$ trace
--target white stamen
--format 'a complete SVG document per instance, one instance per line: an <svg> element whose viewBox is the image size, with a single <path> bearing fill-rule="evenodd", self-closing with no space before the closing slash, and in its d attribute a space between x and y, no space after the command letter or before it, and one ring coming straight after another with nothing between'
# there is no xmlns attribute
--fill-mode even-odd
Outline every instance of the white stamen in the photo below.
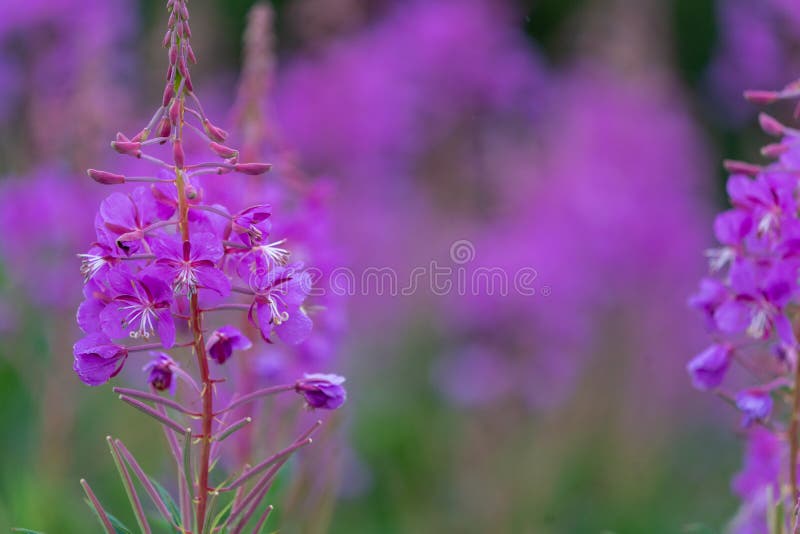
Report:
<svg viewBox="0 0 800 534"><path fill-rule="evenodd" d="M284 265L288 263L291 253L287 250L278 246L285 243L287 239L281 239L281 240L261 246L259 247L266 258L280 265Z"/></svg>
<svg viewBox="0 0 800 534"><path fill-rule="evenodd" d="M708 249L705 253L706 257L709 258L709 266L712 272L719 271L734 260L736 256L736 250L732 247L719 247L721 248Z"/></svg>
<svg viewBox="0 0 800 534"><path fill-rule="evenodd" d="M84 277L84 281L87 282L107 263L106 259L102 256L90 254L78 254L78 257L82 258L80 270Z"/></svg>

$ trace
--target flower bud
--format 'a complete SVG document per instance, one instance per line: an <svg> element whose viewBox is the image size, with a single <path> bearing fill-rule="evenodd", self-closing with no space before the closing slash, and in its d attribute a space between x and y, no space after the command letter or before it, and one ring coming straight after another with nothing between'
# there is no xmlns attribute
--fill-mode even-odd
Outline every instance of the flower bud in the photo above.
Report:
<svg viewBox="0 0 800 534"><path fill-rule="evenodd" d="M158 136L164 138L169 137L171 130L171 125L170 120L162 119L159 126L159 132Z"/></svg>
<svg viewBox="0 0 800 534"><path fill-rule="evenodd" d="M763 156L770 158L777 158L784 154L789 150L789 146L785 144L781 143L775 143L764 146L760 151Z"/></svg>
<svg viewBox="0 0 800 534"><path fill-rule="evenodd" d="M216 154L222 158L234 158L238 157L238 151L232 148L212 141L209 146Z"/></svg>
<svg viewBox="0 0 800 534"><path fill-rule="evenodd" d="M775 136L779 136L783 135L785 131L785 127L777 120L769 115L765 113L759 113L759 122L761 127L763 131L769 135Z"/></svg>
<svg viewBox="0 0 800 534"><path fill-rule="evenodd" d="M267 172L271 169L272 165L267 163L245 163L241 164L234 164L234 170L243 174L250 175L258 175L263 174Z"/></svg>
<svg viewBox="0 0 800 534"><path fill-rule="evenodd" d="M744 162L732 160L725 160L723 163L724 168L731 174L743 174L753 176L757 175L762 171L762 167Z"/></svg>
<svg viewBox="0 0 800 534"><path fill-rule="evenodd" d="M147 128L144 128L135 136L130 140L136 142L141 142L145 140L148 136L149 132Z"/></svg>
<svg viewBox="0 0 800 534"><path fill-rule="evenodd" d="M172 82L168 82L165 87L162 99L162 106L166 107L174 95L174 90Z"/></svg>
<svg viewBox="0 0 800 534"><path fill-rule="evenodd" d="M224 142L227 136L227 132L215 126L209 122L206 118L203 123L204 130L211 140L219 143Z"/></svg>
<svg viewBox="0 0 800 534"><path fill-rule="evenodd" d="M780 93L775 91L749 90L744 92L745 99L752 103L757 104L764 105L773 103L780 99Z"/></svg>
<svg viewBox="0 0 800 534"><path fill-rule="evenodd" d="M175 125L179 124L180 118L180 110L181 104L180 99L175 99L170 107L169 112L169 119L172 124Z"/></svg>
<svg viewBox="0 0 800 534"><path fill-rule="evenodd" d="M92 169L87 169L87 175L97 182L106 185L114 185L121 184L125 183L125 177L122 175L100 170Z"/></svg>
<svg viewBox="0 0 800 534"><path fill-rule="evenodd" d="M178 169L183 169L185 164L185 156L181 140L177 139L173 144L173 155L175 164Z"/></svg>
<svg viewBox="0 0 800 534"><path fill-rule="evenodd" d="M112 148L119 153L124 155L128 155L136 157L141 157L141 143L137 142L129 141L112 141L111 144Z"/></svg>

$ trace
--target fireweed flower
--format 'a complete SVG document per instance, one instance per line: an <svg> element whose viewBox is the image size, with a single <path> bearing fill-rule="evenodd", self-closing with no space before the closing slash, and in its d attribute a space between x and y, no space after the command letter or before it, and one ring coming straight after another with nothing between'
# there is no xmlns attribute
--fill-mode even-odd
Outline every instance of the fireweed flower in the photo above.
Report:
<svg viewBox="0 0 800 534"><path fill-rule="evenodd" d="M171 348L175 340L175 327L170 308L172 304L173 297L171 288L165 281L148 274L135 275L123 269L117 269L110 272L107 280L113 296L111 301L100 314L101 327L103 331L113 338L129 337L135 339L141 338L148 339L157 332L166 348Z"/></svg>
<svg viewBox="0 0 800 534"><path fill-rule="evenodd" d="M772 410L773 401L769 392L757 389L751 389L742 391L738 393L735 400L737 408L743 413L742 426L748 426L757 421L766 421Z"/></svg>
<svg viewBox="0 0 800 534"><path fill-rule="evenodd" d="M225 297L230 293L231 281L217 266L223 256L223 247L219 238L210 233L198 233L193 236L191 241L183 241L176 236L168 236L153 243L152 248L156 256L155 266L166 268L166 279L171 279L175 293L189 295L196 293L199 288L210 289Z"/></svg>
<svg viewBox="0 0 800 534"><path fill-rule="evenodd" d="M268 340L273 329L281 340L289 344L296 344L305 340L311 334L312 322L301 306L305 300L310 286L307 274L302 271L299 264L286 267L276 266L265 272L254 263L257 271L250 276L251 287L255 293L254 299L250 308L249 317L253 325L258 327L264 339Z"/></svg>
<svg viewBox="0 0 800 534"><path fill-rule="evenodd" d="M174 396L176 387L175 370L179 365L165 353L155 353L154 358L141 369L148 374L147 382L155 389L159 391L169 391L170 395Z"/></svg>
<svg viewBox="0 0 800 534"><path fill-rule="evenodd" d="M73 368L83 382L91 386L97 386L105 383L120 372L128 356L128 352L126 348L112 342L104 333L90 333L74 345L74 363Z"/></svg>
<svg viewBox="0 0 800 534"><path fill-rule="evenodd" d="M155 351L143 369L150 391L114 387L121 400L163 425L180 474L178 502L182 503L180 518L172 517L159 498L153 497L157 508L178 531L206 532L208 517L222 517L211 494L240 495L247 506L233 506L216 528L226 532L242 532L259 506L276 471L294 451L311 443L310 436L321 424L320 420L271 458L248 467L218 461L227 449L222 442L251 423L253 418L228 419L228 414L244 405L286 392L298 391L313 408L336 409L345 401L344 379L336 375L309 375L295 382L239 391L236 383L216 376L219 366L210 366L210 359L222 365L237 350L247 350L253 343L232 326L215 322L235 311L243 322L253 321L267 342L273 329L285 343L299 343L310 335L313 324L303 307L310 285L300 263L286 265L289 253L282 239L264 244L271 231L271 208L261 201L236 213L204 192L205 181L232 180L235 173L258 179L271 168L270 164L239 161L239 151L222 144L228 134L209 120L194 89L188 65L194 62L187 0L168 0L169 20L163 43L169 60L163 98L148 124L135 135L118 134L111 146L120 154L154 166L154 172L135 177L126 172L91 170L89 176L104 187L134 182L150 183L126 193L114 192L102 202L95 220L96 241L82 258L85 299L78 310L78 323L87 336L74 345L75 371L89 385L101 385L120 373L126 361L136 353ZM123 476L140 530L151 531L128 476ZM119 440L108 439L118 466L128 464L141 476L132 458ZM213 487L209 474L216 467L233 470L224 485ZM109 517L83 480L92 507L108 529ZM197 140L210 150L212 160L195 162ZM194 386L178 392L175 385L179 378ZM158 395L165 391L177 396L174 401ZM172 150L152 151L158 145L165 145ZM172 154L169 162L159 157L165 153ZM187 328L176 330L176 319ZM193 369L186 364L193 359L197 362Z"/></svg>
<svg viewBox="0 0 800 534"><path fill-rule="evenodd" d="M249 350L252 346L252 342L238 330L234 326L226 325L216 330L210 335L206 346L209 356L219 364L224 364L232 355L234 350Z"/></svg>
<svg viewBox="0 0 800 534"><path fill-rule="evenodd" d="M714 345L699 354L688 363L687 368L692 378L693 383L698 389L705 390L710 390L719 386L723 380L730 364L731 356L731 351L730 347L719 345Z"/></svg>
<svg viewBox="0 0 800 534"><path fill-rule="evenodd" d="M299 380L295 387L296 391L304 397L309 408L316 409L326 409L331 410L336 409L343 405L346 399L346 391L342 385L345 381L345 378L338 375L328 374L306 374L303 379Z"/></svg>

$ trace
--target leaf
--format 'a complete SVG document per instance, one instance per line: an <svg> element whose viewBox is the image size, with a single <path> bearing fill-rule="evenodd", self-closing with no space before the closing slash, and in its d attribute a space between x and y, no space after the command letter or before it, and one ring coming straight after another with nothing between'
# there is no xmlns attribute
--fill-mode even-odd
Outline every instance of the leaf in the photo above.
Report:
<svg viewBox="0 0 800 534"><path fill-rule="evenodd" d="M108 517L117 533L118 534L132 534L132 531L125 526L121 521L111 514L107 513Z"/></svg>
<svg viewBox="0 0 800 534"><path fill-rule="evenodd" d="M24 528L16 527L11 529L12 532L18 532L26 534L44 534L43 532L31 530Z"/></svg>
<svg viewBox="0 0 800 534"><path fill-rule="evenodd" d="M149 479L166 505L175 524L181 525L181 521L179 508L168 491L154 478L150 477Z"/></svg>
<svg viewBox="0 0 800 534"><path fill-rule="evenodd" d="M191 500L194 501L194 486L191 465L191 448L192 434L191 429L187 429L184 436L183 459L183 465L184 475L188 492Z"/></svg>
<svg viewBox="0 0 800 534"><path fill-rule="evenodd" d="M107 436L107 441L113 459L121 480L125 489L128 499L141 531L149 534L151 530L132 480L129 472L111 436Z"/></svg>
<svg viewBox="0 0 800 534"><path fill-rule="evenodd" d="M222 508L217 514L214 519L209 530L210 532L214 532L214 529L218 527L227 517L233 504L233 499L230 499L227 505Z"/></svg>

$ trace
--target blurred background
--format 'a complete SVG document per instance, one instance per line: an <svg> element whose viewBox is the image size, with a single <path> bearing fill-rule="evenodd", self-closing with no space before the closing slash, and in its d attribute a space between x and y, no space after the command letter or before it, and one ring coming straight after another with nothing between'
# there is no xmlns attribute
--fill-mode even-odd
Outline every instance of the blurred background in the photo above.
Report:
<svg viewBox="0 0 800 534"><path fill-rule="evenodd" d="M708 533L723 532L739 506L729 481L740 468L743 446L735 413L715 398L692 391L684 369L687 360L706 345L702 321L685 304L706 269L703 251L712 244L711 217L724 206L721 157L754 158L761 143L753 107L739 99L743 89L780 87L800 69L800 4L785 0L274 0L251 12L253 0L212 0L191 3L196 87L210 113L248 153L275 162L275 172L252 198L272 202L285 228L327 275L327 302L316 323L318 332L297 355L277 347L255 358L247 372L266 384L300 359L309 370L346 374L350 399L336 425L336 468L321 506L295 496L295 512L286 511L283 532L382 533ZM108 190L85 178L86 167L120 169L107 144L118 129L132 135L146 123L162 96L164 10L157 0L4 0L0 6L0 468L0 530L19 525L52 533L93 532L97 525L82 502L78 479L85 476L120 519L131 519L103 437L120 436L151 470L168 461L151 425L115 402L109 386L87 389L72 373L71 345L79 334L73 318L82 293L77 257L93 239L92 214ZM140 385L144 378L135 372L119 380Z"/></svg>

